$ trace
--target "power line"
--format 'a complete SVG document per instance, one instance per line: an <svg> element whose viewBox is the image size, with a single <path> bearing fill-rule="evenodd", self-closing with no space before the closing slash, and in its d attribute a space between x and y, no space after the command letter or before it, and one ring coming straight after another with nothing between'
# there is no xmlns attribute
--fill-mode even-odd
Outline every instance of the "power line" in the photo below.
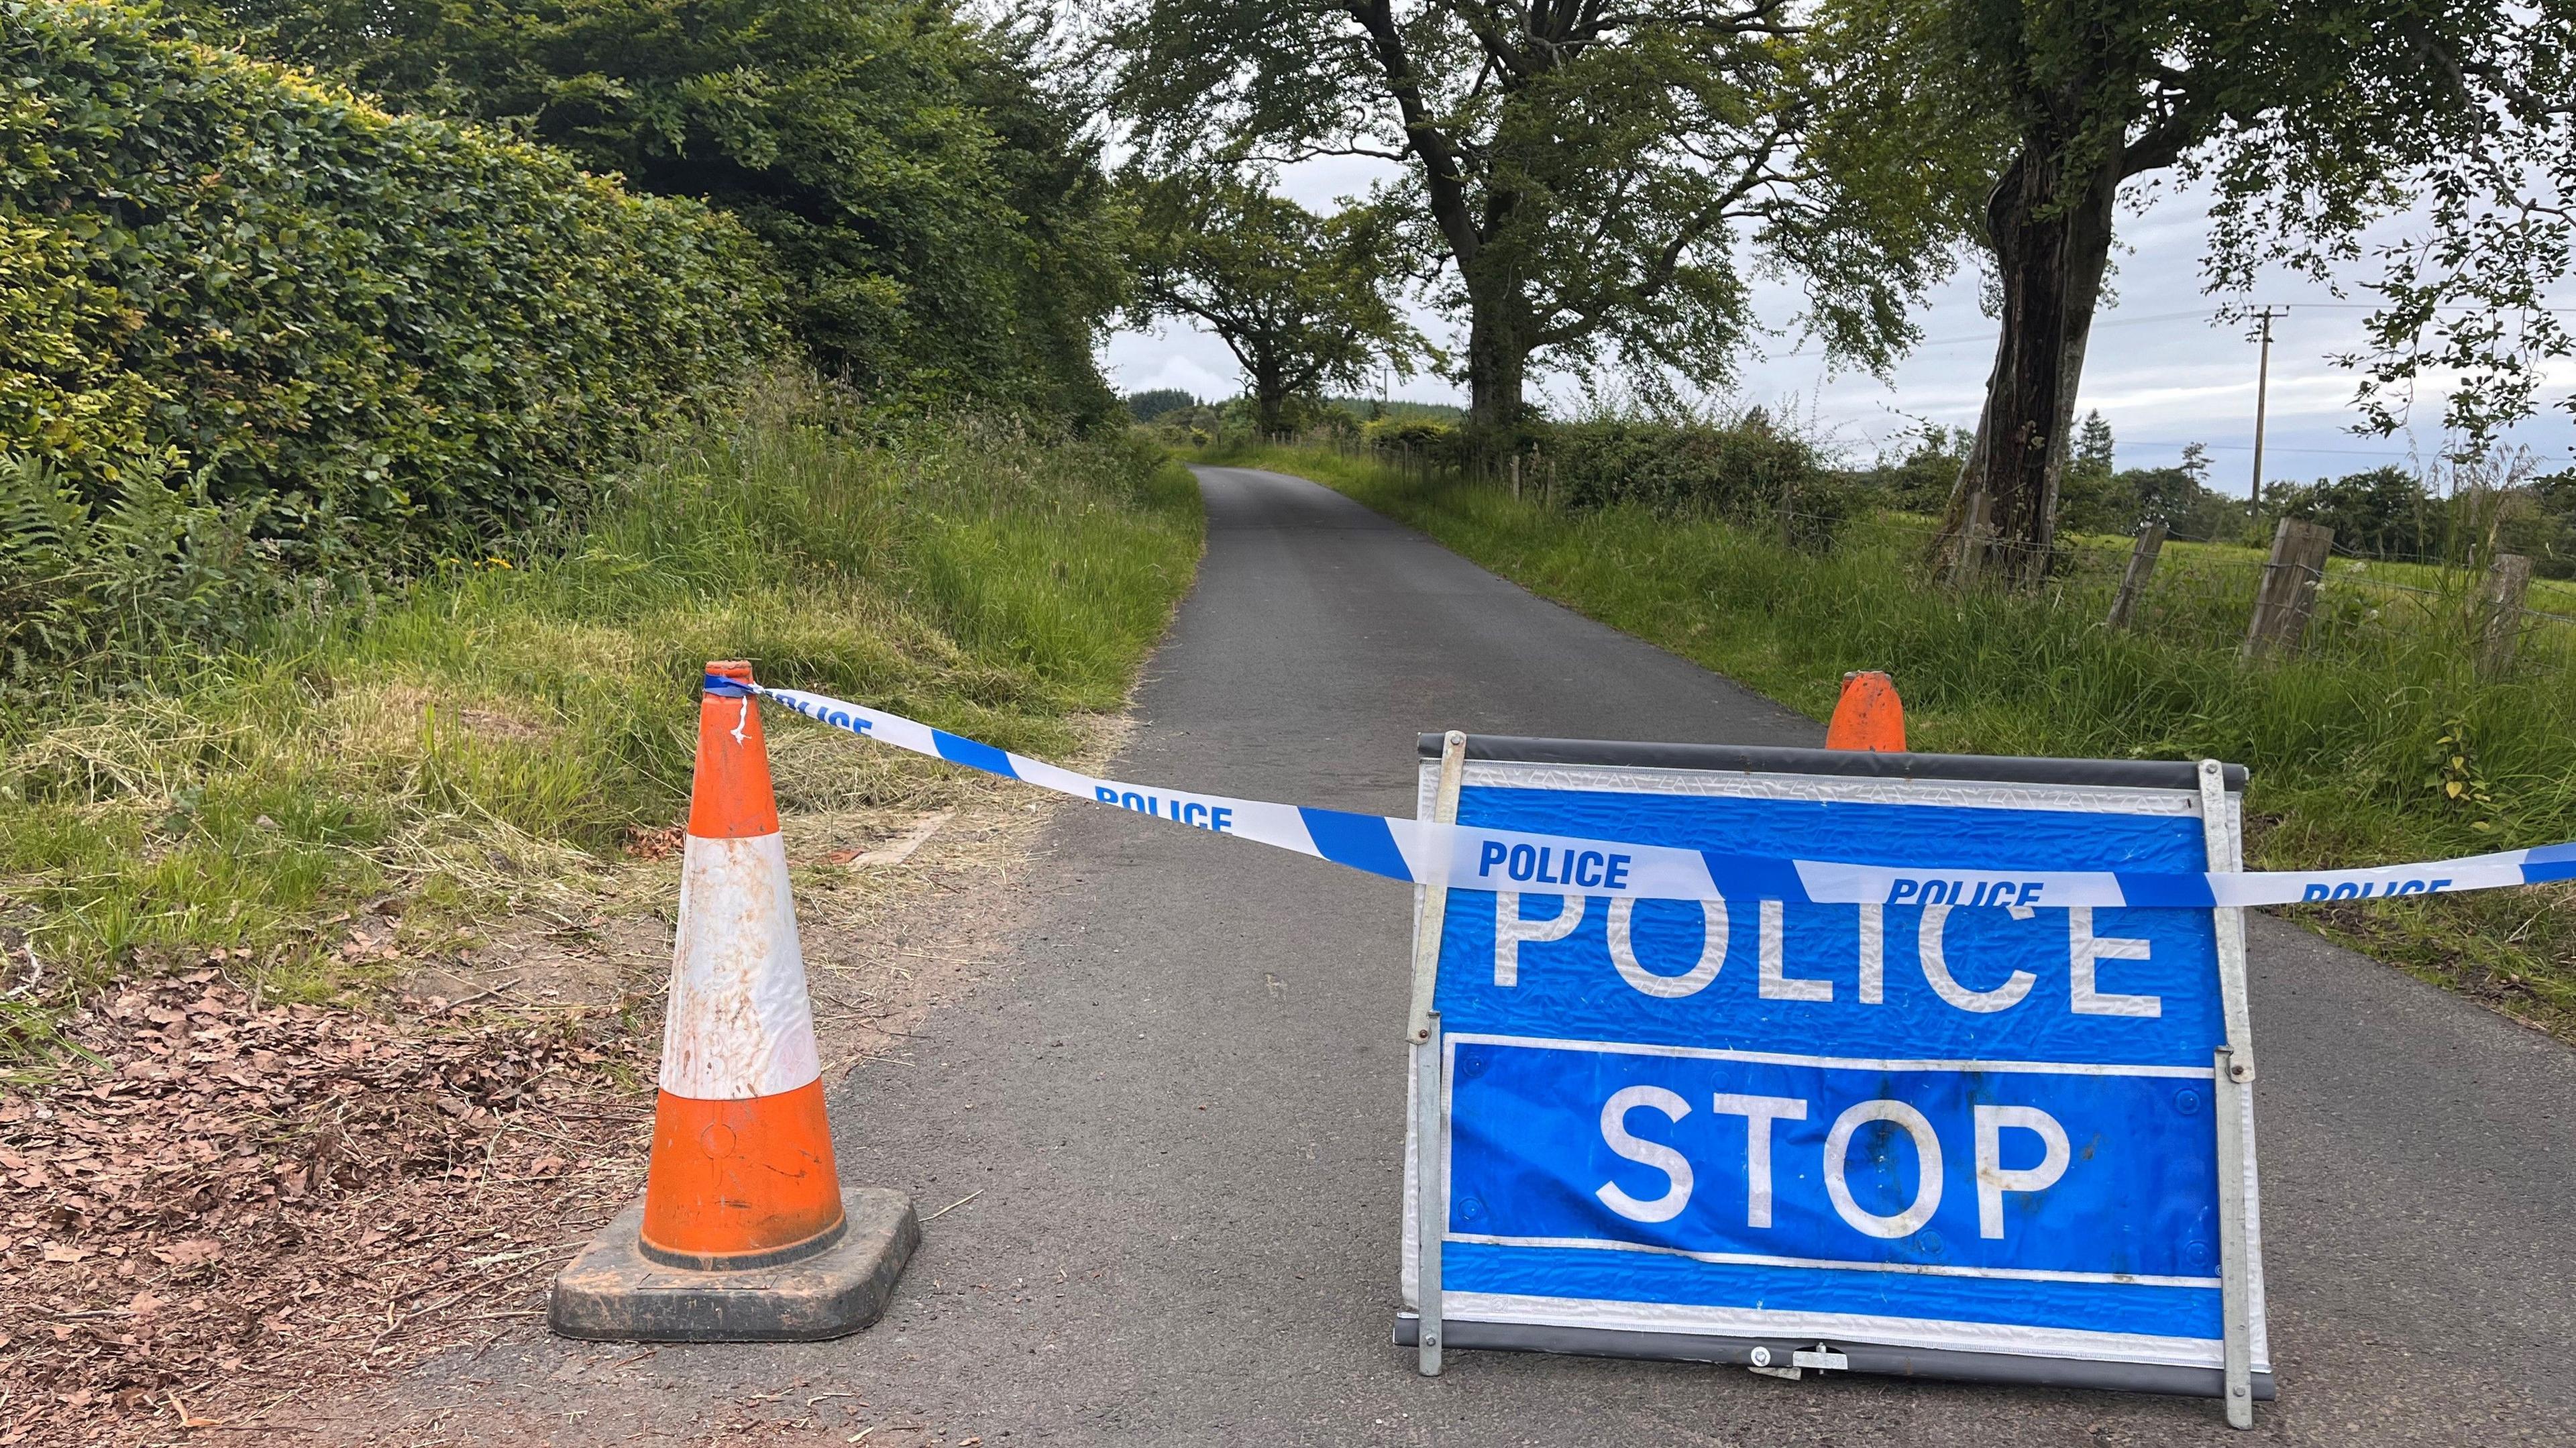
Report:
<svg viewBox="0 0 2576 1448"><path fill-rule="evenodd" d="M2273 444L2266 447L2268 453L2292 453L2304 455L2327 455L2372 458L2394 461L2411 461L2421 456L2418 452L2332 448L2288 447ZM2120 448L2180 448L2196 442L2204 449L2214 451L2251 451L2252 444L2214 443L2172 440L2124 440L2118 442Z"/></svg>
<svg viewBox="0 0 2576 1448"><path fill-rule="evenodd" d="M2223 308L2200 309L2127 317L2116 314L2092 323L2090 331L2202 317L2214 325L2222 320L2218 314ZM2286 314L2301 309L2378 310L2382 304L2347 302L2294 302L2257 305L2250 302L2227 304L2249 309L2239 320L2253 320L2262 310ZM1928 339L1912 344L1912 350L1962 345L1995 343L1998 333L1984 333L1975 335ZM2576 307L2551 307L2496 309L2463 304L2444 304L2431 309L2438 312L2465 312L2499 310L2543 312L2554 315L2576 315ZM1787 352L1771 354L1782 358L1819 354L1818 347L1802 346Z"/></svg>
<svg viewBox="0 0 2576 1448"><path fill-rule="evenodd" d="M2576 315L2576 307L2494 307L2471 304L2438 304L2430 310L2440 312L2478 312L2482 311L2539 312L2557 315ZM2277 303L2283 311L2301 308L2316 309L2365 310L2378 310L2387 304L2331 301ZM2245 303L2249 308L2253 303Z"/></svg>
<svg viewBox="0 0 2576 1448"><path fill-rule="evenodd" d="M2092 330L2098 330L2110 327L2136 325L2212 315L2207 308L2134 317L2118 317L2093 323ZM1991 344L1997 340L1997 333L1985 333L1980 335L1927 340L1913 344L1916 349L1954 345ZM1788 352L1772 354L1781 357L1815 355L1819 350L1811 346L1803 346Z"/></svg>
<svg viewBox="0 0 2576 1448"><path fill-rule="evenodd" d="M2266 451L2277 453L2323 454L2367 457L2400 458L2413 457L2413 453L2382 450L2269 446ZM2198 440L2120 440L2119 447L2182 447ZM2197 444L2211 450L2252 451L2252 444L2202 443Z"/></svg>

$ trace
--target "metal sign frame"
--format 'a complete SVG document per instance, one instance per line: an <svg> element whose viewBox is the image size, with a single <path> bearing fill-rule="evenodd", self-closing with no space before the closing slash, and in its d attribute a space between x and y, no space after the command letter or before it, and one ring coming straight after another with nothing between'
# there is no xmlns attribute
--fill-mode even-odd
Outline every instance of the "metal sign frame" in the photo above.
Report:
<svg viewBox="0 0 2576 1448"><path fill-rule="evenodd" d="M1802 1331L1765 1335L1643 1330L1519 1319L1484 1305L1464 1311L1442 1290L1442 1246L1449 1240L1451 1105L1458 1040L1443 1033L1436 1007L1448 887L1437 879L1416 889L1405 1193L1405 1287L1415 1311L1397 1316L1396 1342L1416 1347L1420 1372L1436 1376L1446 1348L1525 1350L1735 1364L1785 1377L1820 1369L2219 1397L2235 1427L2251 1426L2253 1401L2274 1396L2265 1350L2257 1177L2252 1134L2253 1057L2247 1003L2242 911L2221 907L2211 912L2226 1043L2216 1049L2209 1078L2217 1164L2222 1347L2218 1366L1963 1350L1913 1343L1826 1339ZM1982 792L2077 802L2098 797L2095 813L2151 799L2156 813L2198 815L2208 870L2241 869L2241 768L2216 763L2056 760L1467 736L1422 735L1418 817L1445 823L1456 820L1462 787L1537 787L1519 782L1544 776L1547 788L1635 791L1639 780L1688 774L1691 794L1799 798L1801 789L1893 803L1953 801Z"/></svg>

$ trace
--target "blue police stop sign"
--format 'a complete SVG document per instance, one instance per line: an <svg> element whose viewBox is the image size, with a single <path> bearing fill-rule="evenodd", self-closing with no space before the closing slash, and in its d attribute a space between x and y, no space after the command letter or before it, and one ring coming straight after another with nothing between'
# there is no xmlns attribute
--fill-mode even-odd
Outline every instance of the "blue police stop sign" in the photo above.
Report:
<svg viewBox="0 0 2576 1448"><path fill-rule="evenodd" d="M2217 1069L2242 988L2221 949L2242 950L2234 916L2204 909L2024 906L2010 897L1864 905L1591 897L1450 888L1437 953L1439 1112L1414 1093L1415 1142L1440 1152L1439 1309L1450 1343L1748 1360L1760 1344L1823 1345L1858 1365L1924 1373L2218 1393L2226 1332L2222 1286L2232 1244L2248 1295L2244 1333L2258 1396L2268 1396L2249 1091ZM2233 869L2234 793L2200 786L2193 766L1476 740L1468 752L1456 816L1464 824L1721 852L1965 872L1988 868L2186 872ZM1407 1171L1406 1300L1420 1302L1418 1172Z"/></svg>

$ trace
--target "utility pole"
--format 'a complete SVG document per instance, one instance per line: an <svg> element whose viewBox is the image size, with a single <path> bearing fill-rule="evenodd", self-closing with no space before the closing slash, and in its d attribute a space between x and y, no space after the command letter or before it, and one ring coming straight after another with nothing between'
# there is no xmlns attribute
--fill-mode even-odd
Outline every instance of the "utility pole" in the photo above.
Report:
<svg viewBox="0 0 2576 1448"><path fill-rule="evenodd" d="M2272 340L2272 322L2279 311L2267 305L2259 314L2261 351L2258 372L2258 392L2256 430L2254 437L2250 504L2259 513L2263 480L2263 463L2268 387L2268 363Z"/></svg>

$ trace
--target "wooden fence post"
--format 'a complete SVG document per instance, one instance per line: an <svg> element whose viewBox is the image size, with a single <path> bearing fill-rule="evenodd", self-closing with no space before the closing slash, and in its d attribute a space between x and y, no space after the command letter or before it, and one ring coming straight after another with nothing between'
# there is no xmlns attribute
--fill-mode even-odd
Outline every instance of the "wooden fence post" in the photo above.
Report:
<svg viewBox="0 0 2576 1448"><path fill-rule="evenodd" d="M2158 521L2149 524L2137 537L2133 551L2106 620L2106 628L2125 629L2130 625L2159 557L2161 546L2168 533L2168 524Z"/></svg>
<svg viewBox="0 0 2576 1448"><path fill-rule="evenodd" d="M1521 456L1517 448L1510 459L1509 469L1511 498L1516 502L1520 500L1522 495L1521 480Z"/></svg>
<svg viewBox="0 0 2576 1448"><path fill-rule="evenodd" d="M1958 549L1952 568L1951 582L1954 587L1964 588L1973 584L1982 568L1986 549L1989 513L1989 496L1981 489L1971 494L1959 536Z"/></svg>
<svg viewBox="0 0 2576 1448"><path fill-rule="evenodd" d="M2300 646L2331 549L2333 532L2324 526L2283 517L2278 526L2271 553L2260 582L2242 654L2247 659L2295 653Z"/></svg>
<svg viewBox="0 0 2576 1448"><path fill-rule="evenodd" d="M2533 562L2528 556L2500 552L2492 560L2484 581L2477 660L2478 672L2487 678L2502 674L2510 665L2519 639L2524 597L2532 574Z"/></svg>

